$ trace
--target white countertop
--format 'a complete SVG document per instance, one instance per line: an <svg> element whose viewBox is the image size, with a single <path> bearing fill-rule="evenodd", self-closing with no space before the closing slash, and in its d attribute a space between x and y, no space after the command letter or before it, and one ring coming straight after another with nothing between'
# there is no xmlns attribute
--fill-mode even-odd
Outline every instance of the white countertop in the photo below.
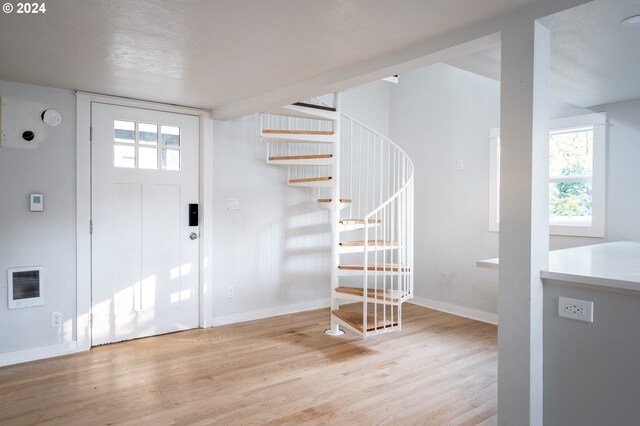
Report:
<svg viewBox="0 0 640 426"><path fill-rule="evenodd" d="M547 279L623 289L640 291L640 242L620 241L553 251L549 253L549 269L541 271L541 278Z"/></svg>
<svg viewBox="0 0 640 426"><path fill-rule="evenodd" d="M546 279L630 290L640 291L640 242L624 241L606 243L553 251L549 252L549 269L541 271L541 278ZM499 258L477 260L476 265L482 268L499 269Z"/></svg>

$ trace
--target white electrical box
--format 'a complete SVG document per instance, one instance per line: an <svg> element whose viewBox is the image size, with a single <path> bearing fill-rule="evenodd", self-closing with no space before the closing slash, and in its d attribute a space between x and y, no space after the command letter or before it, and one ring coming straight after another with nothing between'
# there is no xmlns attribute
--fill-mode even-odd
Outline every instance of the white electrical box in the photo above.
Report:
<svg viewBox="0 0 640 426"><path fill-rule="evenodd" d="M8 269L8 309L16 309L44 305L43 284L43 267L39 266L29 267L12 268Z"/></svg>
<svg viewBox="0 0 640 426"><path fill-rule="evenodd" d="M43 141L44 137L44 124L42 120L42 114L45 109L43 105L36 102L12 98L4 97L0 99L0 134L1 132L0 146L8 148L31 149L35 149L39 143Z"/></svg>

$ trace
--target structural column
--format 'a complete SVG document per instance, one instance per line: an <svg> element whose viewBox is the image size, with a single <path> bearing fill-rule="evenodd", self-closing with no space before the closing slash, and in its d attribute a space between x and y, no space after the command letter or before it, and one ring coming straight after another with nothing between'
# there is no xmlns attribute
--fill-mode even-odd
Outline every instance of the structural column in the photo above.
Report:
<svg viewBox="0 0 640 426"><path fill-rule="evenodd" d="M498 399L498 424L503 425L542 425L543 418L542 345L542 284L539 271L547 268L549 239L548 216L548 118L549 64L550 37L548 29L534 20L510 21L502 33L501 98L500 226L499 247L500 264L498 308L499 312Z"/></svg>

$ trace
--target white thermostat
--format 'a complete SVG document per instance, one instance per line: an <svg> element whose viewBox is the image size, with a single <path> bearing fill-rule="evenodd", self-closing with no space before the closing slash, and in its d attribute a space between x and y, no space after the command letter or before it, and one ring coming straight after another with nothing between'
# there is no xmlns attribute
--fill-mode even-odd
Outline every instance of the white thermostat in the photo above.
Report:
<svg viewBox="0 0 640 426"><path fill-rule="evenodd" d="M32 193L31 195L30 193L30 211L35 212L42 212L44 209L44 203L43 194Z"/></svg>
<svg viewBox="0 0 640 426"><path fill-rule="evenodd" d="M16 309L44 305L43 286L43 267L38 266L26 267L12 268L8 269L8 309Z"/></svg>

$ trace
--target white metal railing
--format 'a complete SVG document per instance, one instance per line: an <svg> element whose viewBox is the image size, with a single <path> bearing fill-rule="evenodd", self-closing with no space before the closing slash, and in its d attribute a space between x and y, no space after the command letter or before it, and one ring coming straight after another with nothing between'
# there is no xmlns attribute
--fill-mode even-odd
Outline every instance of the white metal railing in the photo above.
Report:
<svg viewBox="0 0 640 426"><path fill-rule="evenodd" d="M402 303L413 296L414 255L413 248L414 165L407 153L387 137L343 113L338 109L340 116L338 121L286 116L264 113L260 121L261 133L264 129L277 130L329 130L339 133L338 143L292 143L288 140L271 139L267 145L267 158L317 154L332 154L338 166L336 170L332 170L333 165L292 165L288 167L289 179L329 176L335 176L334 186L314 189L317 198L333 199L333 209L338 209L340 199L349 199L348 207L332 214L333 238L337 239L338 219L364 219L363 234L362 274L363 300L362 305L363 321L362 328L364 336L392 331L401 328ZM340 97L336 94L302 101L306 103L321 106L338 106ZM338 285L335 270L332 275L332 289ZM334 243L334 257L338 255L338 246ZM332 303L332 309L337 309L336 304Z"/></svg>
<svg viewBox="0 0 640 426"><path fill-rule="evenodd" d="M411 159L402 148L388 138L343 113L341 138L342 160L341 196L353 200L347 211L351 218L364 218L363 289L364 295L370 295L363 303L363 330L374 329L363 334L367 335L384 333L401 327L401 303L413 297L413 225L414 167Z"/></svg>

